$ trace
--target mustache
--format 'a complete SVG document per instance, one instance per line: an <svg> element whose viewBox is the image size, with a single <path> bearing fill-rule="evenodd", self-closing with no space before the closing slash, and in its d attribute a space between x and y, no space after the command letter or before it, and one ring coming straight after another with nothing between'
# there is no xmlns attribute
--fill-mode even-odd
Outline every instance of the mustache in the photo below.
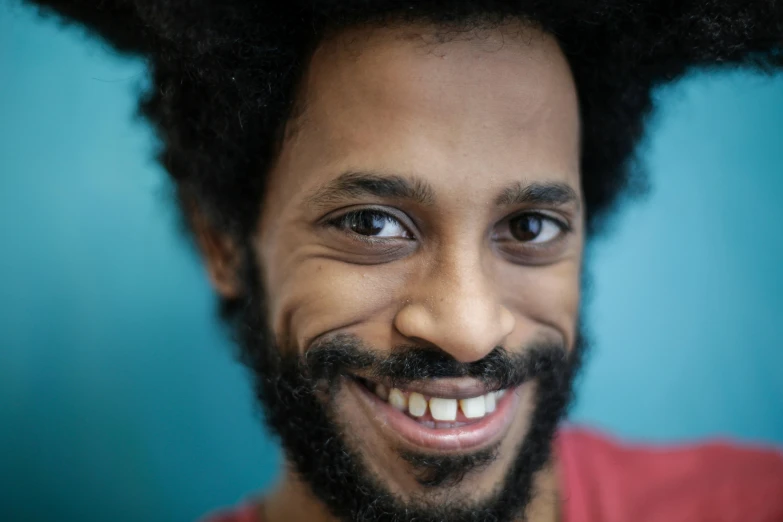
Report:
<svg viewBox="0 0 783 522"><path fill-rule="evenodd" d="M339 378L360 372L364 378L388 381L394 387L403 387L410 382L427 379L468 377L480 380L490 391L518 386L541 375L551 375L554 369L562 367L569 360L568 350L563 343L548 341L538 341L518 351L511 352L502 347L495 347L482 359L471 362L460 362L444 351L436 348L407 345L396 346L389 354L382 354L370 347L356 336L349 334L339 334L316 341L299 361L300 370L316 383L325 381L330 385L336 385Z"/></svg>

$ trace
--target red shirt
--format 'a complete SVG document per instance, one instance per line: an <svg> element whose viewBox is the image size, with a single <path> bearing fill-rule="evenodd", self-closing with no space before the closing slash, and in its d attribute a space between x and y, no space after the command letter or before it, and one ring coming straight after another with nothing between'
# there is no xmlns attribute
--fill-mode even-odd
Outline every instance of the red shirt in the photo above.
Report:
<svg viewBox="0 0 783 522"><path fill-rule="evenodd" d="M719 442L665 447L659 446L626 445L592 431L570 427L561 430L554 444L561 486L563 522L783 522L783 454L778 450ZM261 522L255 504L249 503L234 510L209 517L206 522Z"/></svg>
<svg viewBox="0 0 783 522"><path fill-rule="evenodd" d="M727 442L715 442L667 447L624 445L594 432L578 429L569 429L560 433L556 445L563 499L564 522L783 522L783 454L778 450L741 446Z"/></svg>

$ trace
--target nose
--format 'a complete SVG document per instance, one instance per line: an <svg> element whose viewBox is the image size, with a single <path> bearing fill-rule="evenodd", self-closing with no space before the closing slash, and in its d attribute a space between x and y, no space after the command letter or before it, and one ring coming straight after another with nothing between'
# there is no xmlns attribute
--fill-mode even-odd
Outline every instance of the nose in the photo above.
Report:
<svg viewBox="0 0 783 522"><path fill-rule="evenodd" d="M413 341L433 345L449 354L460 362L473 362L481 359L497 346L502 346L515 327L515 318L509 309L502 304L497 286L485 272L479 260L474 261L458 259L447 263L440 263L414 288L405 304L395 316L394 326L404 336Z"/></svg>

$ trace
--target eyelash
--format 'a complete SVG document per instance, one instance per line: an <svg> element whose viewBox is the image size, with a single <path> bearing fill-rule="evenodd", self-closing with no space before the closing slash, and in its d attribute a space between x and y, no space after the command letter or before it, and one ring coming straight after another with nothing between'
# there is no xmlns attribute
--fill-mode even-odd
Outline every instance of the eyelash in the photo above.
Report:
<svg viewBox="0 0 783 522"><path fill-rule="evenodd" d="M534 217L553 224L560 230L560 235L554 240L541 244L529 242L519 242L535 248L541 248L545 245L552 244L563 238L568 233L572 232L572 227L569 222L541 212L533 211L525 211L512 216L506 219L505 222L509 223L517 219L525 217Z"/></svg>
<svg viewBox="0 0 783 522"><path fill-rule="evenodd" d="M371 236L350 231L349 221L359 219L364 215L382 216L384 220L395 222L412 237L404 239L415 239L415 236L408 226L400 219L387 211L371 208L366 208L347 212L325 222L326 225L366 242L386 241L390 239L400 239L399 237L391 238ZM553 240L543 243L526 242L517 240L518 244L523 244L530 248L542 249L561 240L564 236L572 231L571 225L566 221L541 212L527 211L508 217L504 222L509 223L516 219L520 219L524 217L534 217L553 224L559 229L560 235Z"/></svg>
<svg viewBox="0 0 783 522"><path fill-rule="evenodd" d="M352 220L357 220L364 215L369 215L382 216L384 220L396 222L411 237L402 239L410 240L415 239L415 235L407 225L399 218L387 211L373 208L365 208L347 212L341 215L326 221L325 225L331 227L360 240L366 242L376 242L387 241L390 239L401 239L398 237L392 238L371 236L357 233L350 230L349 222Z"/></svg>

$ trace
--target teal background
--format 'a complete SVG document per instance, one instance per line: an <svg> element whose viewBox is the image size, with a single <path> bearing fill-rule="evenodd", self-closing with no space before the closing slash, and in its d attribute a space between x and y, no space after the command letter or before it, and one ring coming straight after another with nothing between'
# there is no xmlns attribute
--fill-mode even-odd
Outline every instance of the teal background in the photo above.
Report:
<svg viewBox="0 0 783 522"><path fill-rule="evenodd" d="M142 61L124 58L80 30L37 19L29 8L0 6L0 521L191 521L210 509L234 502L271 484L280 461L275 444L264 434L251 400L247 377L231 357L231 348L214 317L212 297L198 259L178 234L164 174L152 159L156 144L147 128L134 117L135 96L146 81ZM698 73L658 92L659 107L643 147L643 163L650 169L653 188L645 199L625 209L610 234L590 251L595 286L588 314L595 346L579 387L572 419L632 440L677 441L720 436L783 446L783 204L783 74L772 78L740 72Z"/></svg>

